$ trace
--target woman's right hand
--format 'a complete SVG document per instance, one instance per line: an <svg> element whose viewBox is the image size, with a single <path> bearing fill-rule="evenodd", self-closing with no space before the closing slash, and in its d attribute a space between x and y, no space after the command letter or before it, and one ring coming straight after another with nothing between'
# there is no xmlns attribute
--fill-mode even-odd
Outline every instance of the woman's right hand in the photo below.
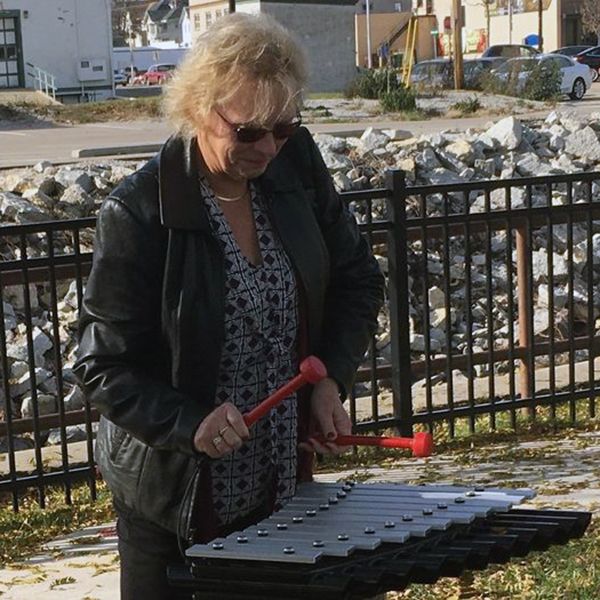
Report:
<svg viewBox="0 0 600 600"><path fill-rule="evenodd" d="M196 431L194 438L194 445L196 450L205 454L212 458L220 458L240 448L244 441L249 438L249 431L239 410L231 403L224 403L209 414L201 423Z"/></svg>

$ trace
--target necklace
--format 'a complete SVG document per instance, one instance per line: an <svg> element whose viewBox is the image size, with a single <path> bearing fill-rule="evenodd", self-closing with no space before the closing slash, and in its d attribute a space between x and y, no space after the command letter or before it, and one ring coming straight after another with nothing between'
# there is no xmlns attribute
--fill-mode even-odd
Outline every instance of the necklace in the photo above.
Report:
<svg viewBox="0 0 600 600"><path fill-rule="evenodd" d="M223 196L216 194L216 191L214 194L216 198L224 202L236 202L240 200L246 196L248 192L248 189L245 189L240 195L232 197Z"/></svg>
<svg viewBox="0 0 600 600"><path fill-rule="evenodd" d="M213 195L217 199L227 203L227 202L231 203L236 202L244 198L249 192L248 182L246 185L246 187L242 193L236 196L226 196L218 195L210 185L204 176L200 175L199 181L201 185L208 193Z"/></svg>

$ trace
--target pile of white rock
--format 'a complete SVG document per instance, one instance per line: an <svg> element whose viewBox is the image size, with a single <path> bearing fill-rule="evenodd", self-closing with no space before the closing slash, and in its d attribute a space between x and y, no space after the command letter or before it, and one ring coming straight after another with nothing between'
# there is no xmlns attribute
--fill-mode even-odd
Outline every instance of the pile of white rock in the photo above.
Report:
<svg viewBox="0 0 600 600"><path fill-rule="evenodd" d="M367 129L360 138L352 137L345 138L326 135L315 136L328 168L332 173L338 191L360 190L381 185L384 169L399 169L404 170L408 185L461 183L483 179L505 179L513 177L555 175L600 169L600 112L582 118L554 111L543 122L524 124L516 117L508 117L489 126L485 131L444 132L407 139L404 131Z"/></svg>

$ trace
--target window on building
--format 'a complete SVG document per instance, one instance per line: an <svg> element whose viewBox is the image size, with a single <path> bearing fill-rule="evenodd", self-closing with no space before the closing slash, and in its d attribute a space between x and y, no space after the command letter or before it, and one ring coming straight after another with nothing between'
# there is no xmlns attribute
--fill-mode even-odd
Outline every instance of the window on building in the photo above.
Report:
<svg viewBox="0 0 600 600"><path fill-rule="evenodd" d="M201 14L199 13L195 13L194 16L194 30L199 31L201 28Z"/></svg>
<svg viewBox="0 0 600 600"><path fill-rule="evenodd" d="M205 24L208 29L212 23L212 12L209 11L205 13Z"/></svg>
<svg viewBox="0 0 600 600"><path fill-rule="evenodd" d="M215 14L215 18L218 19L222 16L222 13L221 9L216 9Z"/></svg>

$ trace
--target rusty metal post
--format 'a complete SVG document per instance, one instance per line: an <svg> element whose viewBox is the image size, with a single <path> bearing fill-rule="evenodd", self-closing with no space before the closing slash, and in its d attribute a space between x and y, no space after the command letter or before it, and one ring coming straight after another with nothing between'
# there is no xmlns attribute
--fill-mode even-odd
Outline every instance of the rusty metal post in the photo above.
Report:
<svg viewBox="0 0 600 600"><path fill-rule="evenodd" d="M516 227L517 273L518 305L519 347L525 350L527 354L533 351L529 324L532 317L532 302L529 284L530 278L529 271L530 267L529 260L530 250L525 226ZM520 359L519 372L519 385L521 398L529 398L533 396L532 381L532 375L529 360L525 357Z"/></svg>

